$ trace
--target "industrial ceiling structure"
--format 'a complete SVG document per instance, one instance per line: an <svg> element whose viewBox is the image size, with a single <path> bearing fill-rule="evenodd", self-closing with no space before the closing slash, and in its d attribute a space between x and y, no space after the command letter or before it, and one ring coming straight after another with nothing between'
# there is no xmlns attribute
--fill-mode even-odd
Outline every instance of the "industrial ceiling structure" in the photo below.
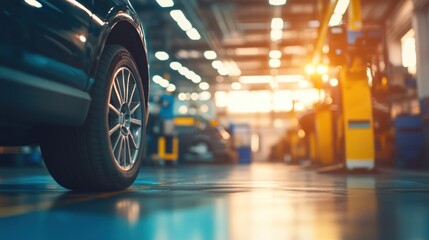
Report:
<svg viewBox="0 0 429 240"><path fill-rule="evenodd" d="M202 81L208 83L211 89L228 88L234 82L241 80L246 80L252 81L256 75L261 79L265 76L291 76L284 82L293 82L293 77L304 74L304 67L309 61L312 55L326 7L331 0L198 0L131 0L144 23L150 55L151 73L162 77L154 81L166 79L180 88L191 89ZM383 27L386 17L395 7L400 0L361 0L363 26ZM269 86L260 83L259 87ZM155 57L157 51L159 55Z"/></svg>

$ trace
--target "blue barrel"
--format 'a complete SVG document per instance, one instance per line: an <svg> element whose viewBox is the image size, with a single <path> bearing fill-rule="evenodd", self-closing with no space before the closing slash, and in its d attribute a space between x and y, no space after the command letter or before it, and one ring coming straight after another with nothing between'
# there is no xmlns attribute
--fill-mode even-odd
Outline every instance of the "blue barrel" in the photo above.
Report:
<svg viewBox="0 0 429 240"><path fill-rule="evenodd" d="M413 169L421 167L424 159L424 143L423 126L423 122L422 118L418 115L399 115L395 120L394 124L395 132L396 154L396 161L397 167L402 168Z"/></svg>

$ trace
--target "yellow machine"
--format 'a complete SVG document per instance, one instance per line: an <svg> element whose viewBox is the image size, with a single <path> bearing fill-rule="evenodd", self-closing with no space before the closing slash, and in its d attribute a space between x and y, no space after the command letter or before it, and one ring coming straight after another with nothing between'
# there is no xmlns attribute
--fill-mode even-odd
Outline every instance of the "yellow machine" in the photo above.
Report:
<svg viewBox="0 0 429 240"><path fill-rule="evenodd" d="M316 108L316 118L315 116L316 132L317 158L323 165L330 165L335 163L335 156L341 156L343 164L348 170L359 169L365 169L370 170L375 168L374 123L372 109L372 99L366 71L365 54L365 50L362 45L361 32L362 26L360 0L350 0L347 33L345 45L346 55L340 63L339 85L340 91L339 104L340 108L339 114L334 115L329 106L320 107ZM321 88L321 76L311 76L316 87ZM328 28L327 23L322 26ZM329 10L334 11L332 6ZM334 123L340 124L336 127ZM321 39L327 36L320 36Z"/></svg>

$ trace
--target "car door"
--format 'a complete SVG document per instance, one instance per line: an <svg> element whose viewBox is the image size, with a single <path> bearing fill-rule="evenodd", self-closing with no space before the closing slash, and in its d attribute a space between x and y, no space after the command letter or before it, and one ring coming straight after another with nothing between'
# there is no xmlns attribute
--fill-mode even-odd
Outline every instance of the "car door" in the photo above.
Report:
<svg viewBox="0 0 429 240"><path fill-rule="evenodd" d="M0 58L1 64L16 68L22 71L43 77L47 79L62 83L82 89L86 86L88 67L86 52L86 47L90 24L92 0L2 0L0 4L2 12L0 13L2 22L0 29L2 33L0 37Z"/></svg>

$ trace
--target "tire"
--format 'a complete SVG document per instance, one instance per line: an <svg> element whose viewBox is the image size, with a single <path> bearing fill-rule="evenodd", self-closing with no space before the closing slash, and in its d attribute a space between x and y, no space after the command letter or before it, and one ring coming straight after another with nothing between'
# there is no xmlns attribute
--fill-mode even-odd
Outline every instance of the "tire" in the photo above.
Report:
<svg viewBox="0 0 429 240"><path fill-rule="evenodd" d="M53 177L60 185L71 190L84 191L112 191L124 189L130 186L136 178L144 155L146 119L146 107L142 81L132 56L126 49L118 45L106 45L100 60L95 81L90 93L92 99L88 115L84 124L79 127L58 127L47 130L47 134L42 138L41 147L46 166Z"/></svg>

